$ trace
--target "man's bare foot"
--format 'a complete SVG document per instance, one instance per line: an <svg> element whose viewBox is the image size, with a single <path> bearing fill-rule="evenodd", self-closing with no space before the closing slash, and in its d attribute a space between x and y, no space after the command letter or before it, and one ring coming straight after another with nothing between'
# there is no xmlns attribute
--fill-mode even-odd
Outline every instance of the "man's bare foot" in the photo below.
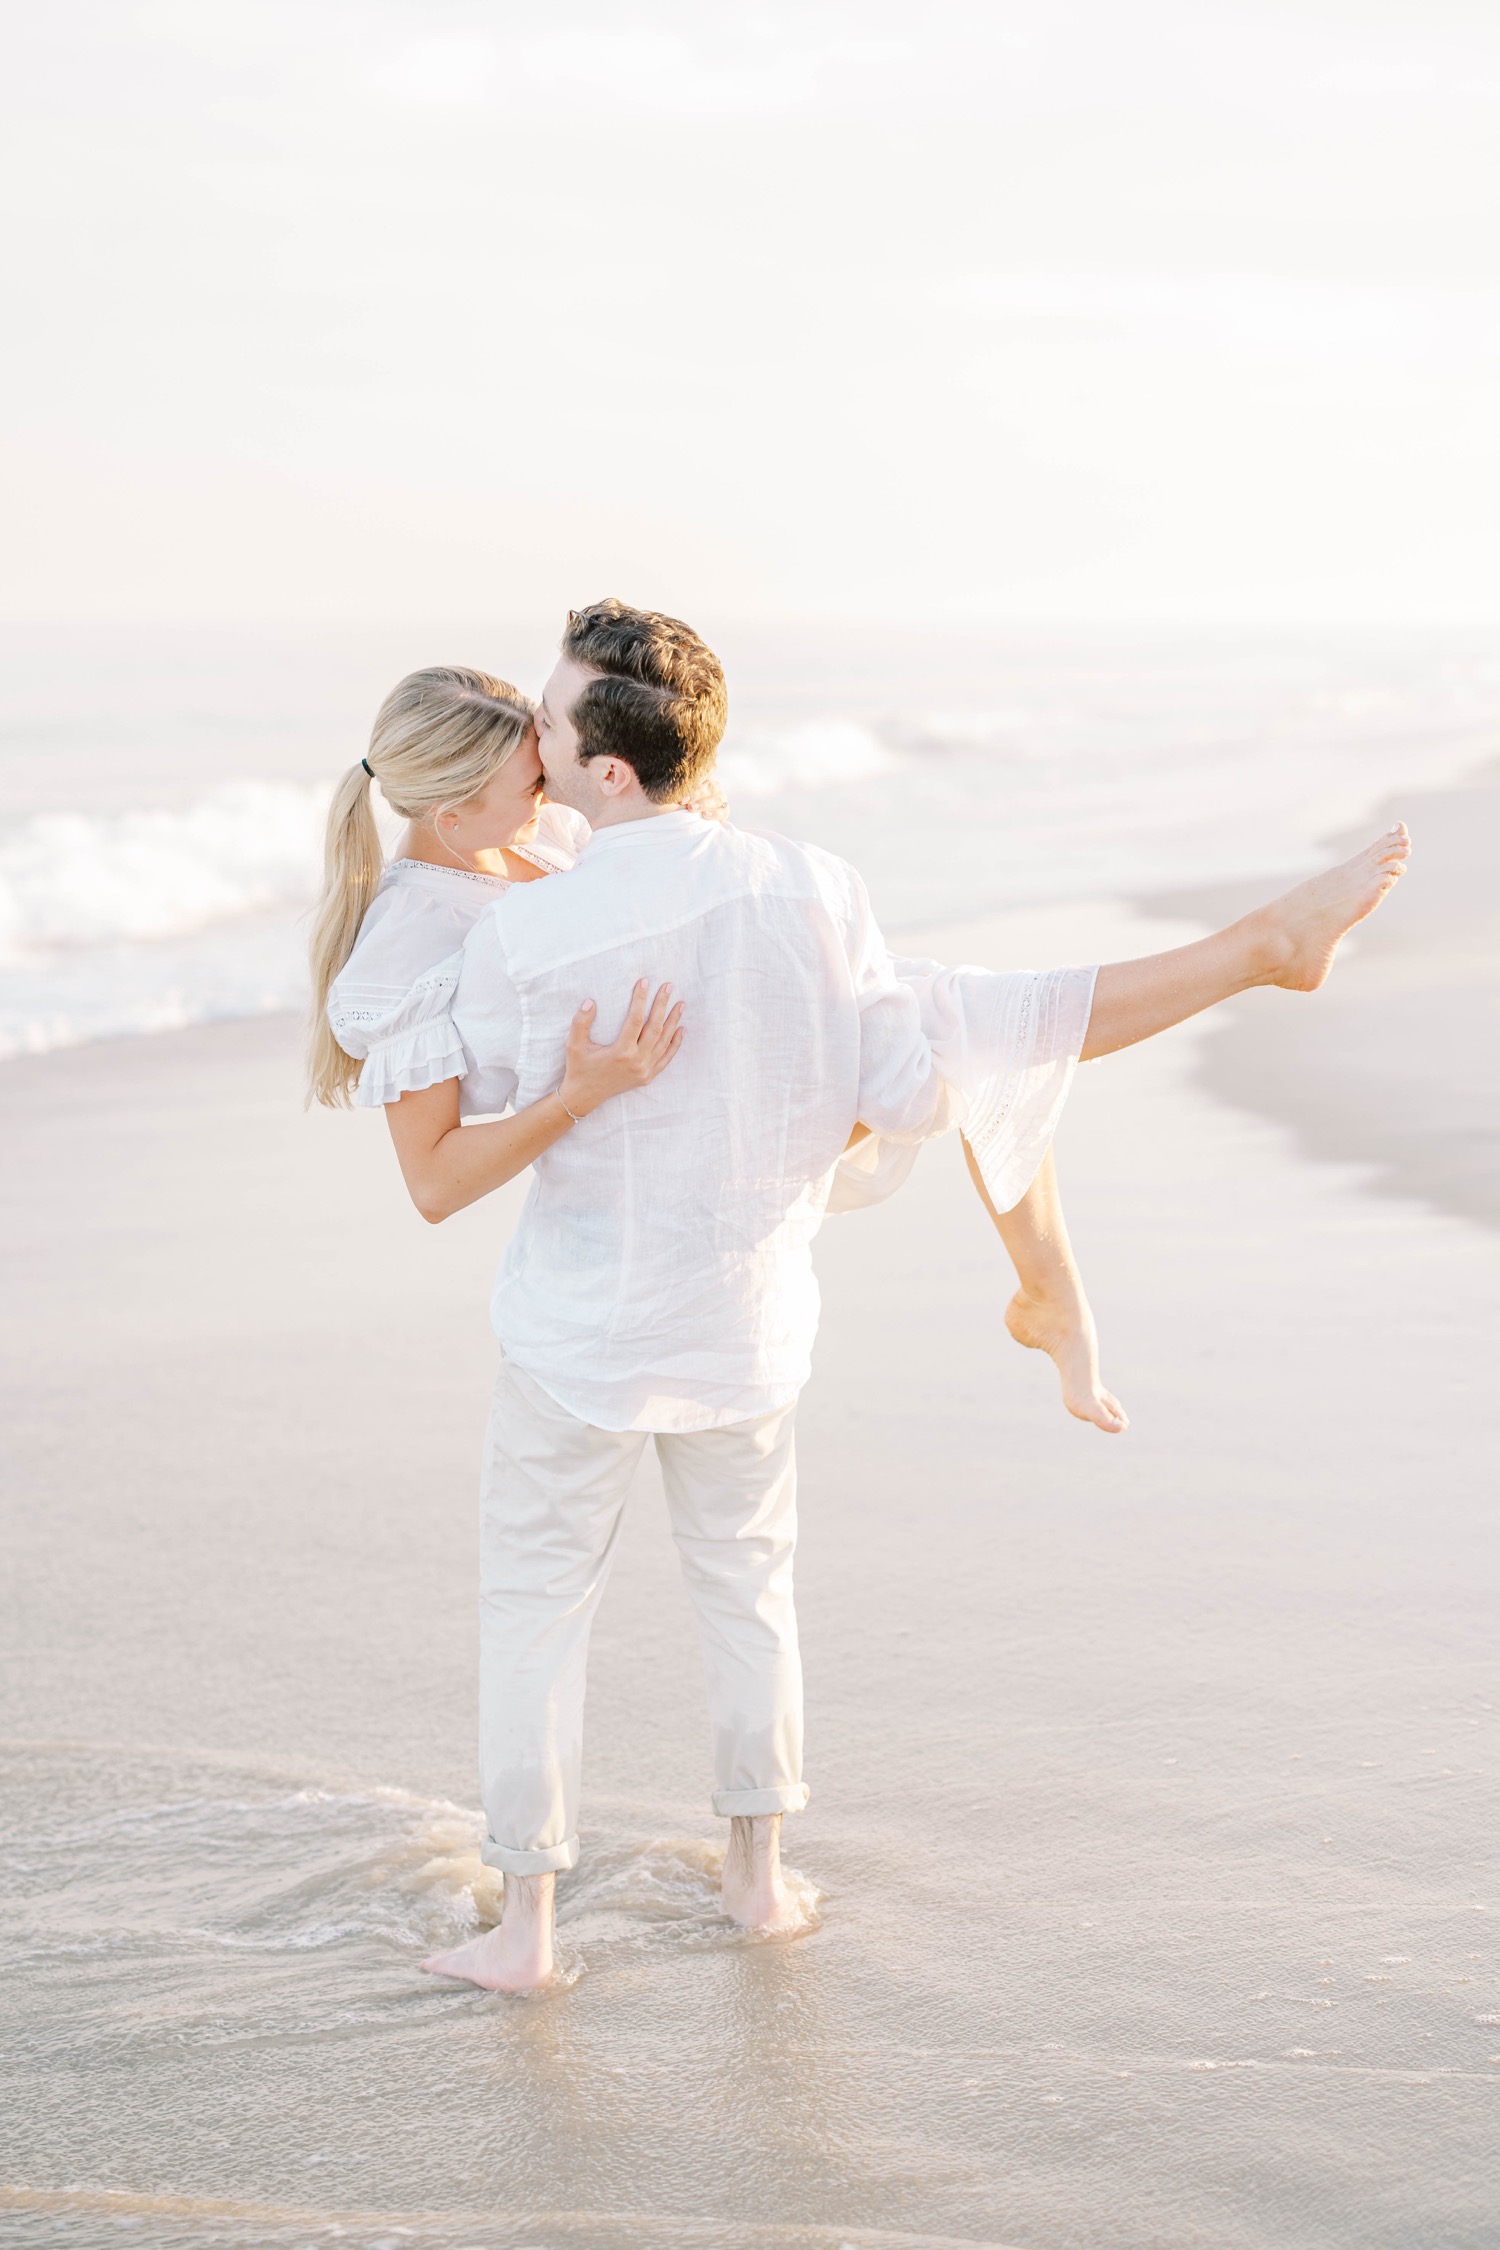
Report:
<svg viewBox="0 0 1500 2250"><path fill-rule="evenodd" d="M803 1918L785 1886L780 1865L781 1814L731 1818L729 1843L721 1880L721 1898L726 1913L744 1928L768 1932L801 1927Z"/></svg>
<svg viewBox="0 0 1500 2250"><path fill-rule="evenodd" d="M515 1992L534 1990L547 1983L553 1974L554 1875L505 1876L501 1922L495 1927L456 1949L429 1957L419 1965L426 1973L464 1979L487 1990Z"/></svg>
<svg viewBox="0 0 1500 2250"><path fill-rule="evenodd" d="M1109 1434L1119 1434L1128 1427L1128 1418L1117 1399L1100 1383L1096 1331L1092 1313L1081 1292L1067 1301L1034 1297L1022 1289L1014 1295L1006 1309L1005 1324L1012 1338L1022 1346L1047 1352L1057 1367L1066 1411Z"/></svg>
<svg viewBox="0 0 1500 2250"><path fill-rule="evenodd" d="M1314 991L1326 980L1339 942L1349 929L1375 911L1405 871L1411 846L1405 823L1397 823L1385 836L1345 862L1305 882L1247 918L1267 961L1262 981L1288 990Z"/></svg>

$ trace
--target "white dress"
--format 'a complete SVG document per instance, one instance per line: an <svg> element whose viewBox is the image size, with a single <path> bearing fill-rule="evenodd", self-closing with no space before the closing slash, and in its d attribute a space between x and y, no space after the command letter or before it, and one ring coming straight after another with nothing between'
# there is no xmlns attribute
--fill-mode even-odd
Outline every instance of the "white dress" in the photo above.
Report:
<svg viewBox="0 0 1500 2250"><path fill-rule="evenodd" d="M951 1097L937 1130L963 1129L997 1210L1008 1211L1024 1195L1054 1136L1087 1029L1096 971L1092 968L1000 972L897 957L894 969L918 995L923 1029ZM506 880L411 860L389 865L348 961L329 992L327 1016L340 1047L364 1064L354 1098L357 1106L376 1107L450 1078L459 1079L461 1115L484 1114L486 1105L468 1092L469 1062L450 1016L466 938L492 900L512 886ZM903 1182L916 1160L917 1146L867 1137L840 1162L826 1208L833 1215L884 1201ZM579 814L547 804L530 855L560 873L571 866L592 832Z"/></svg>
<svg viewBox="0 0 1500 2250"><path fill-rule="evenodd" d="M330 988L325 1012L339 1046L363 1065L354 1097L357 1106L377 1107L450 1078L465 1079L468 1067L451 1022L450 1008L468 932L493 900L511 887L510 879L413 860L390 862L363 921L352 953ZM553 873L570 869L591 831L581 815L550 803L542 806L537 833L522 855ZM460 1109L468 1114L461 1085Z"/></svg>
<svg viewBox="0 0 1500 2250"><path fill-rule="evenodd" d="M1049 1148L1073 1080L1091 1014L1097 967L1001 971L898 957L893 960L898 978L917 992L923 1030L951 1097L938 1132L959 1127L972 1150L995 1208L1003 1214L1020 1202ZM847 1153L838 1169L827 1207L830 1215L860 1209L885 1199L903 1182L917 1159L918 1146L871 1136Z"/></svg>

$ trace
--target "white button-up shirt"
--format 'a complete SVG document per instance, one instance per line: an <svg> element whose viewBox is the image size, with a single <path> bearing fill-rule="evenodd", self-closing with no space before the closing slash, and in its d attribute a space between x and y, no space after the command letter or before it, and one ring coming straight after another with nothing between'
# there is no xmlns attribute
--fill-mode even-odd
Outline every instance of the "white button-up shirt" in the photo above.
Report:
<svg viewBox="0 0 1500 2250"><path fill-rule="evenodd" d="M523 1108L561 1084L567 1030L582 999L597 1001L597 1037L614 1036L638 979L671 984L686 1008L681 1052L652 1084L607 1101L537 1159L531 1194L502 1264L492 1303L494 1326L508 1355L571 1413L601 1428L688 1431L749 1419L788 1403L807 1379L820 1302L810 1253L841 1153L857 1120L897 1145L942 1129L947 1102L913 989L898 979L857 874L823 850L676 811L596 831L571 874L512 889L488 907L469 935L452 1012L470 1075L470 1108Z"/></svg>

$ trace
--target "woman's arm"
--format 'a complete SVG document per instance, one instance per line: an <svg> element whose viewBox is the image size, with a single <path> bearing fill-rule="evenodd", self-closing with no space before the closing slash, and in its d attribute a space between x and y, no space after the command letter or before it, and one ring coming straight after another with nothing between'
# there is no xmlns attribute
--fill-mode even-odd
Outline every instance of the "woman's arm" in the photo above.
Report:
<svg viewBox="0 0 1500 2250"><path fill-rule="evenodd" d="M615 1095L650 1082L671 1060L682 1043L682 1004L671 1005L671 986L663 985L647 1009L647 983L638 982L621 1032L613 1043L595 1042L591 1035L596 1007L588 1001L576 1013L567 1042L562 1086L514 1116L467 1127L460 1126L459 1079L449 1079L384 1106L400 1168L415 1206L434 1225L517 1176L583 1117Z"/></svg>

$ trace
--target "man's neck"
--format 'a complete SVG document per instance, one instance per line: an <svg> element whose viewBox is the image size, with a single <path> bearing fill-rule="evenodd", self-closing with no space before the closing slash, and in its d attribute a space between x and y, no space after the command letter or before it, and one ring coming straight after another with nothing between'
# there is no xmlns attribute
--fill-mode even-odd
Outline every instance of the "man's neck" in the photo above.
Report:
<svg viewBox="0 0 1500 2250"><path fill-rule="evenodd" d="M650 819L681 809L674 804L658 802L643 796L624 800L607 800L603 806L586 815L594 830Z"/></svg>

